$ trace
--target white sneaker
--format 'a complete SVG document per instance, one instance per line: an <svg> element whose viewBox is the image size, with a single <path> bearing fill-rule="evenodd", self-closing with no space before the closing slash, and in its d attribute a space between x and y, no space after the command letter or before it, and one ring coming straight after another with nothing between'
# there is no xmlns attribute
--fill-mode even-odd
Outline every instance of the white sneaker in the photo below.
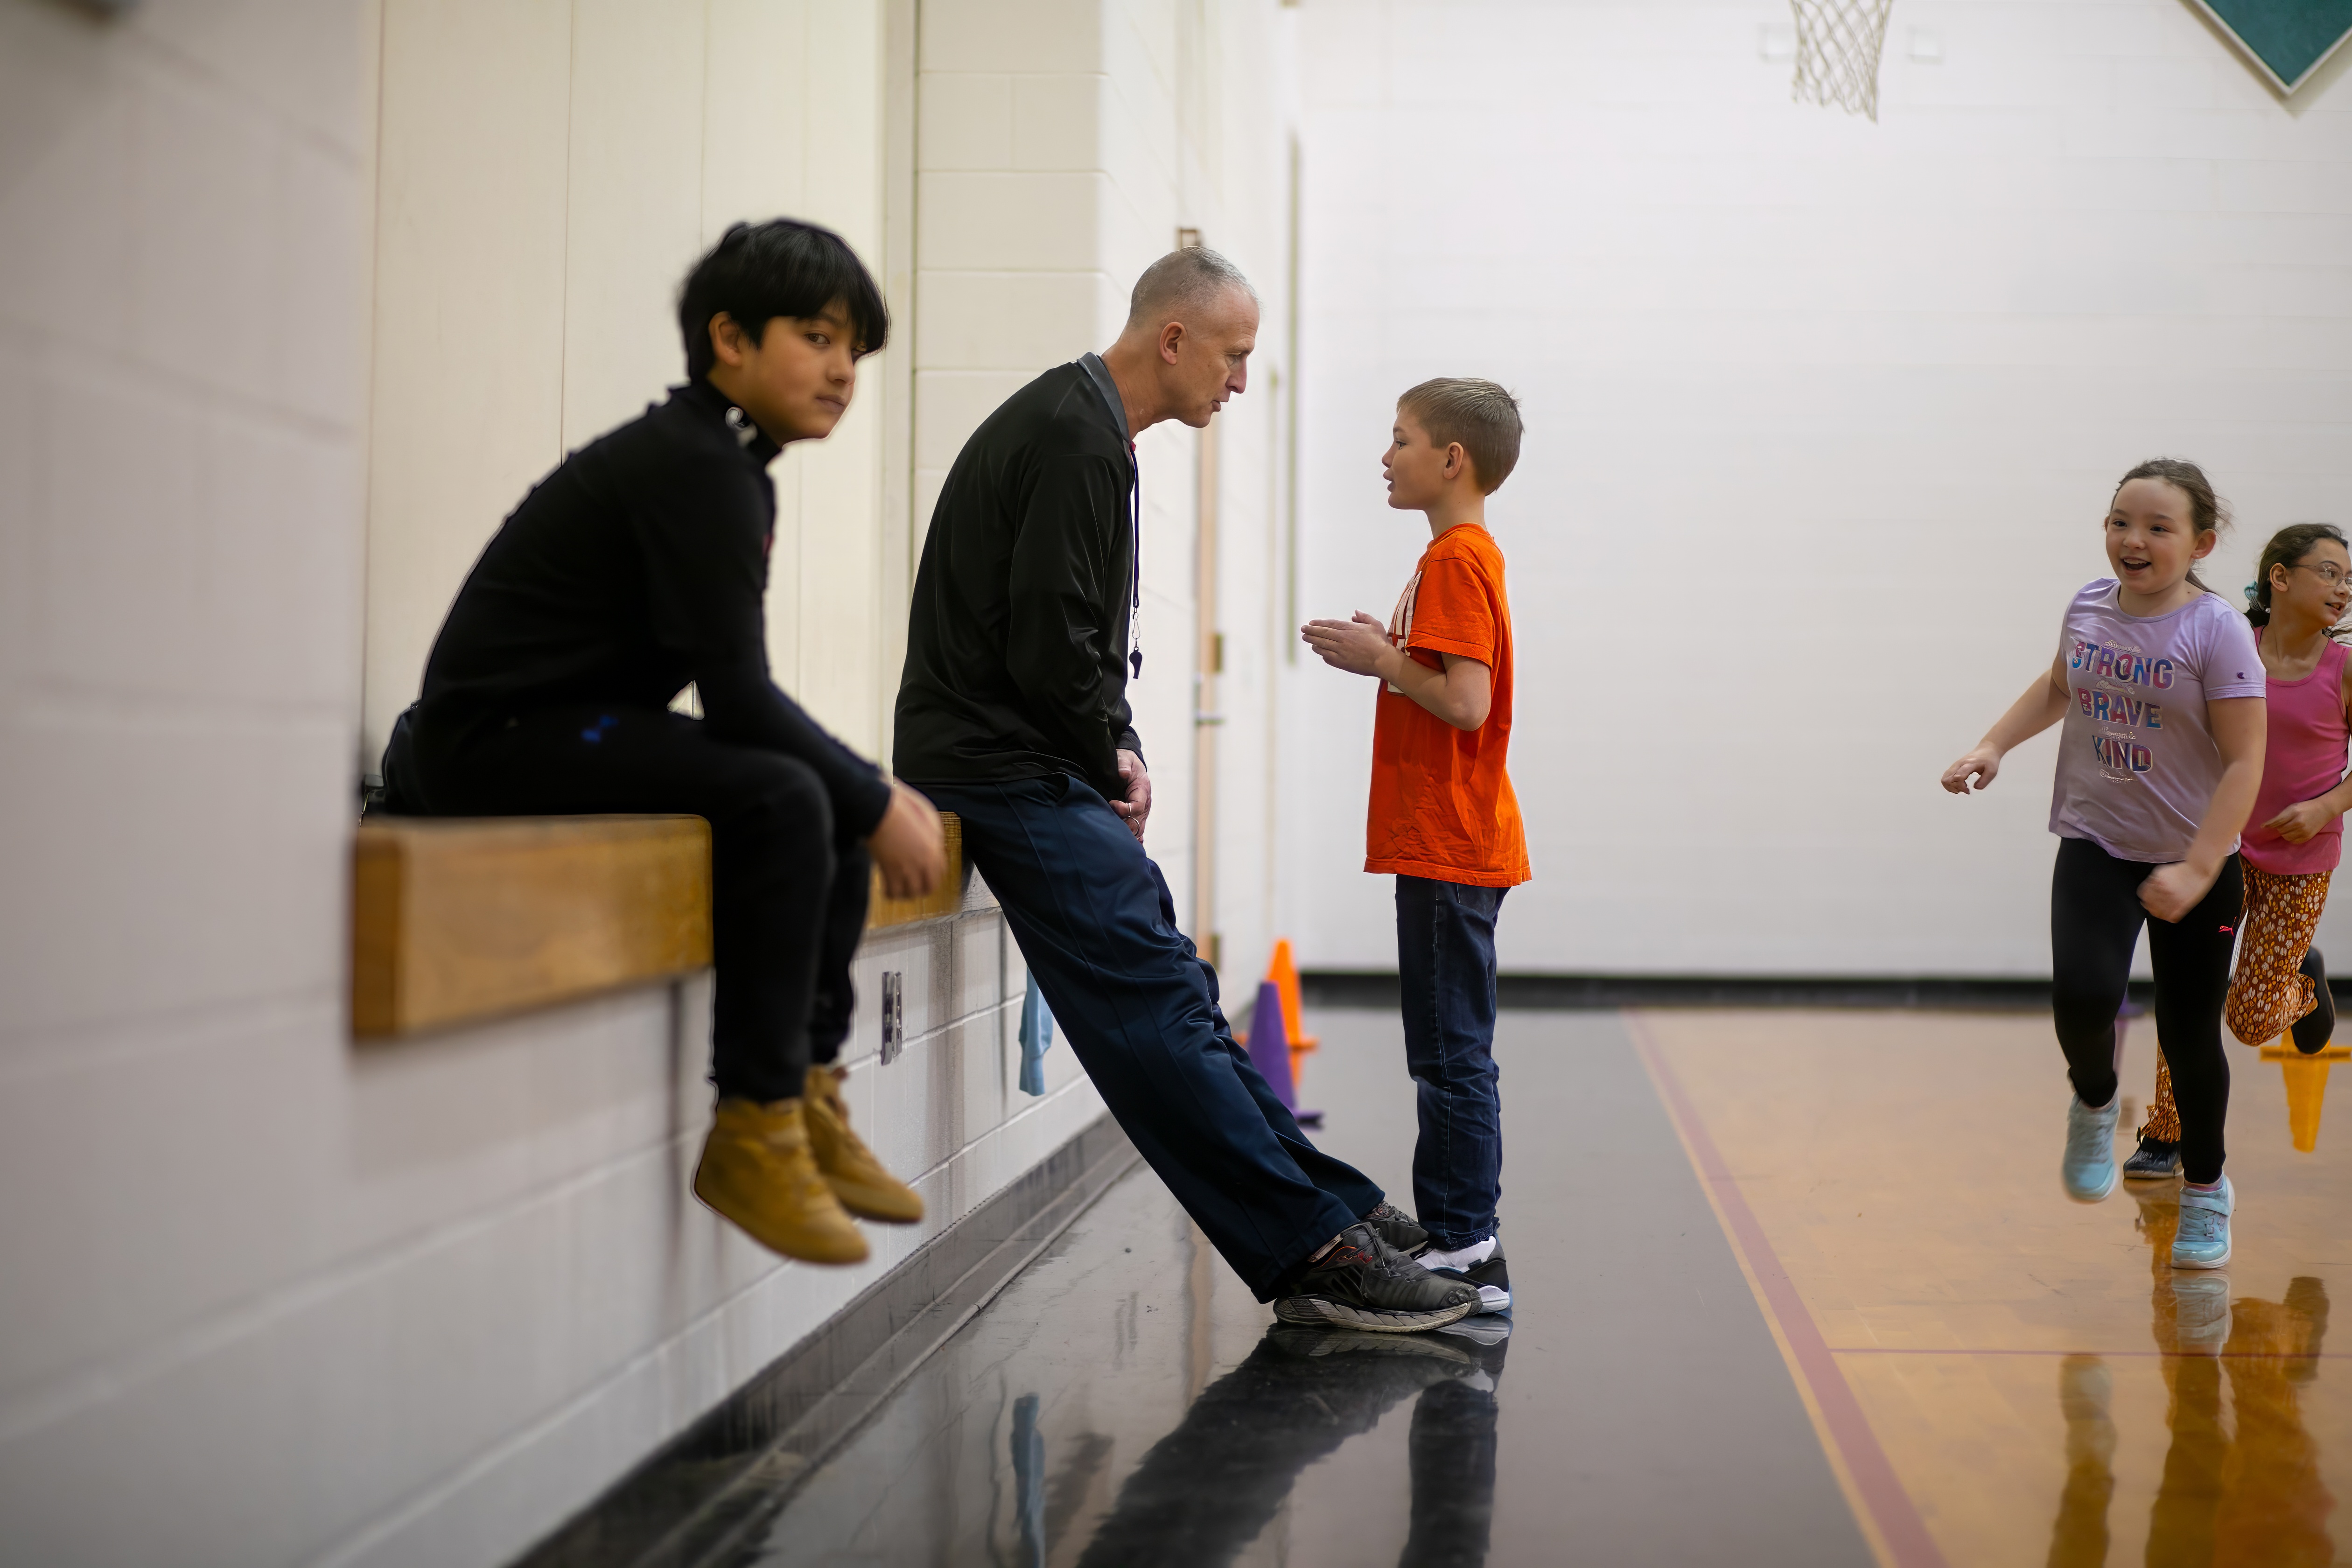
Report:
<svg viewBox="0 0 2352 1568"><path fill-rule="evenodd" d="M1497 1237L1491 1237L1471 1247L1446 1253L1433 1248L1423 1253L1419 1260L1430 1272L1475 1285L1481 1294L1480 1312L1490 1313L1507 1310L1512 1301L1505 1259Z"/></svg>

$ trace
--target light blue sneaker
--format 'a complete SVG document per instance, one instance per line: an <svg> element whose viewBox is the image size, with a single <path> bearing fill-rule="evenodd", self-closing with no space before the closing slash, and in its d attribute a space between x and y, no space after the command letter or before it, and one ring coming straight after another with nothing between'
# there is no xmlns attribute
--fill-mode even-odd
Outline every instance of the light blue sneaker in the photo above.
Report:
<svg viewBox="0 0 2352 1568"><path fill-rule="evenodd" d="M2111 1194L2120 1177L2114 1157L2114 1142L2120 1111L2119 1095L2102 1109L2087 1108L2077 1096L2070 1099L2066 1145L2062 1165L2062 1180L2068 1197L2081 1203L2097 1203Z"/></svg>
<svg viewBox="0 0 2352 1568"><path fill-rule="evenodd" d="M2234 1189L2225 1174L2217 1191L2202 1192L2184 1185L2179 1193L2179 1222L2170 1257L2175 1268L2217 1268L2228 1263L2231 1256L2231 1218L2234 1205Z"/></svg>

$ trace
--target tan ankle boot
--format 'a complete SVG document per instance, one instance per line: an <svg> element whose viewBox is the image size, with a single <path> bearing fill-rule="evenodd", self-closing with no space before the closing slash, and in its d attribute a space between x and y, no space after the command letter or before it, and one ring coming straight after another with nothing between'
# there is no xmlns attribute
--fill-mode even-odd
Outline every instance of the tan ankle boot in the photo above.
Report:
<svg viewBox="0 0 2352 1568"><path fill-rule="evenodd" d="M896 1224L914 1224L921 1221L925 1208L919 1194L889 1173L849 1127L847 1109L839 1089L846 1070L817 1064L807 1071L803 1105L816 1165L845 1209L866 1219Z"/></svg>
<svg viewBox="0 0 2352 1568"><path fill-rule="evenodd" d="M698 1198L767 1247L786 1257L819 1263L845 1264L863 1261L869 1256L867 1244L816 1167L801 1100L783 1100L765 1104L733 1097L721 1100L692 1185Z"/></svg>

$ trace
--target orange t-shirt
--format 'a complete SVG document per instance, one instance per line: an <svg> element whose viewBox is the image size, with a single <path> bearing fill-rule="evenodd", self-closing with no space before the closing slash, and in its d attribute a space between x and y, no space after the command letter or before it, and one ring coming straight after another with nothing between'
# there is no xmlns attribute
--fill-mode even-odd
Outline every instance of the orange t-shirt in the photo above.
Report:
<svg viewBox="0 0 2352 1568"><path fill-rule="evenodd" d="M1513 658L1503 553L1483 526L1461 523L1430 542L1401 598L1388 629L1392 642L1423 665L1442 668L1441 653L1468 658L1487 665L1492 673L1492 702L1486 721L1475 731L1456 729L1384 682L1378 695L1368 828L1367 872L1401 874L1475 886L1512 887L1531 878L1519 809L1505 767L1512 722Z"/></svg>

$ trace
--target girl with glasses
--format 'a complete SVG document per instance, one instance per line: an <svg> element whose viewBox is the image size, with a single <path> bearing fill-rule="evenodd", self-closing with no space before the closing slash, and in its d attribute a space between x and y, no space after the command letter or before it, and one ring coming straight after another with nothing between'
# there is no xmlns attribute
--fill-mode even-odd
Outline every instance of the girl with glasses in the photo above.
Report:
<svg viewBox="0 0 2352 1568"><path fill-rule="evenodd" d="M2247 903L2238 963L2226 1003L2226 1019L2240 1042L2255 1047L2289 1034L2301 1052L2316 1054L2331 1038L2336 1012L2320 952L2311 943L2340 854L2343 813L2352 808L2352 782L2345 779L2348 742L2352 743L2352 660L2336 630L2352 601L2352 558L2344 533L2328 523L2305 523L2284 528L2264 547L2247 611L2266 677L2267 725L2263 780L2242 842ZM2139 1148L2122 1168L2126 1180L2164 1180L2180 1170L2180 1131L2169 1070L2160 1056L2156 1096L2139 1134Z"/></svg>
<svg viewBox="0 0 2352 1568"><path fill-rule="evenodd" d="M2066 608L2055 658L1975 747L1944 772L1942 784L1955 795L1987 786L2013 746L2063 721L2050 827L2060 838L2052 893L2053 1019L2073 1085L2061 1174L2066 1195L2087 1204L2108 1197L2119 1180L2114 1147L2119 1112L2116 1020L2141 929L2148 931L2158 1040L2176 1075L2184 1184L2171 1262L2179 1268L2216 1268L2229 1261L2233 1194L2222 1171L2230 1069L2221 1041L2221 1016L2243 896L2238 843L2262 780L2265 721L2263 672L2248 625L2200 581L2192 568L2213 551L2226 519L2209 482L2195 464L2158 458L2130 469L2113 496L2102 529L2113 574L2084 584Z"/></svg>

